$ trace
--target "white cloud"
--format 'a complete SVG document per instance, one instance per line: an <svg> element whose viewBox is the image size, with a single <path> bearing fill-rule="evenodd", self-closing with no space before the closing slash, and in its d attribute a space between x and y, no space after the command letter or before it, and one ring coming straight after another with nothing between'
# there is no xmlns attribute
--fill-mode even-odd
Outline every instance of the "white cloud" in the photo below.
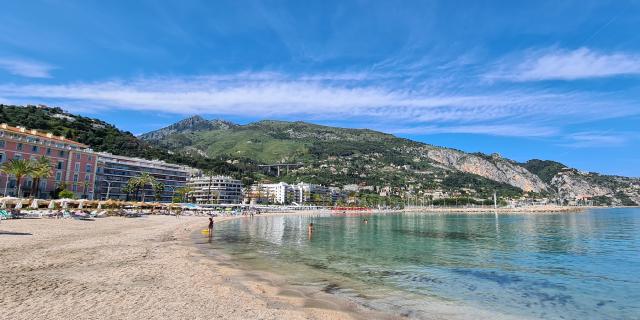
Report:
<svg viewBox="0 0 640 320"><path fill-rule="evenodd" d="M559 133L558 128L539 126L534 126L523 124L504 124L492 125L487 125L438 126L422 126L406 128L394 129L390 130L391 133L404 134L415 134L420 135L448 133L481 134L496 136L527 137L546 137L553 136Z"/></svg>
<svg viewBox="0 0 640 320"><path fill-rule="evenodd" d="M500 63L496 70L486 75L486 78L491 79L517 81L562 80L570 80L628 75L640 75L640 55L625 53L605 53L597 52L587 48L580 48L572 51L564 50L549 50L530 53L520 62L515 62L511 60Z"/></svg>
<svg viewBox="0 0 640 320"><path fill-rule="evenodd" d="M44 63L20 59L10 58L0 58L0 69L3 69L8 72L15 75L32 78L51 78L50 71L56 68Z"/></svg>
<svg viewBox="0 0 640 320"><path fill-rule="evenodd" d="M409 90L396 84L376 81L377 74L361 73L306 75L289 75L272 72L243 72L234 74L218 74L194 77L149 77L126 81L120 80L86 83L20 85L16 84L0 84L0 99L20 104L37 103L60 105L75 112L95 112L99 110L127 110L148 111L186 115L197 114L259 118L338 120L367 122L369 127L388 127L392 123L398 124L396 129L423 130L415 133L461 132L493 135L538 137L556 134L552 128L556 125L640 113L633 104L619 100L612 103L610 97L599 97L592 94L562 93L528 90L495 91L489 90L474 94L473 90L451 91L434 88Z"/></svg>
<svg viewBox="0 0 640 320"><path fill-rule="evenodd" d="M578 148L599 147L616 147L625 145L631 140L632 136L625 133L616 133L604 132L591 131L587 132L578 132L569 135L565 138L569 141L560 145L565 146Z"/></svg>

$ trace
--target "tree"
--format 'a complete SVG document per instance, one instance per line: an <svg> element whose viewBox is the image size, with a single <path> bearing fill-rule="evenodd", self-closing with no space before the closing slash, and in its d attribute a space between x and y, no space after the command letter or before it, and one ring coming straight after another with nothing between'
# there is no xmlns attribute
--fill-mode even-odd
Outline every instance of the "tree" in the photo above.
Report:
<svg viewBox="0 0 640 320"><path fill-rule="evenodd" d="M182 202L188 202L188 196L192 191L193 193L194 189L184 186L186 187L177 188L175 191L178 196Z"/></svg>
<svg viewBox="0 0 640 320"><path fill-rule="evenodd" d="M18 160L14 159L10 161L5 163L4 163L0 169L1 172L6 174L15 176L17 184L17 196L20 197L21 195L21 184L23 177L33 174L34 168L32 161L28 160Z"/></svg>
<svg viewBox="0 0 640 320"><path fill-rule="evenodd" d="M136 199L138 191L142 190L142 202L145 202L145 192L144 188L149 185L155 190L154 186L159 183L156 178L147 172L143 172L138 176L133 178L128 181L127 186L129 186L132 191L133 189Z"/></svg>
<svg viewBox="0 0 640 320"><path fill-rule="evenodd" d="M154 192L154 194L156 201L160 201L161 199L162 194L165 190L165 187L164 183L158 182L156 182L156 183L152 185Z"/></svg>
<svg viewBox="0 0 640 320"><path fill-rule="evenodd" d="M39 185L41 180L50 178L52 175L52 166L50 160L44 156L43 156L38 159L32 163L34 167L31 175L34 179L32 187L32 195L36 198L38 195L40 186Z"/></svg>
<svg viewBox="0 0 640 320"><path fill-rule="evenodd" d="M204 171L205 176L208 177L208 197L207 199L209 204L211 204L211 197L212 193L211 189L213 181L213 177L215 173L216 172L210 169L208 169Z"/></svg>
<svg viewBox="0 0 640 320"><path fill-rule="evenodd" d="M75 196L75 194L71 191L64 189L66 190L62 190L59 194L59 197L62 198L66 198L73 199Z"/></svg>

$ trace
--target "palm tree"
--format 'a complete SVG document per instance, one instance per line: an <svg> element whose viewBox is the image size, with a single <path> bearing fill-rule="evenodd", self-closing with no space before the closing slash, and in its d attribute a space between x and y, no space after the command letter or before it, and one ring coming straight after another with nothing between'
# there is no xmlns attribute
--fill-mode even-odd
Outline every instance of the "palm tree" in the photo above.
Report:
<svg viewBox="0 0 640 320"><path fill-rule="evenodd" d="M39 190L39 185L41 180L50 178L52 174L51 170L52 168L51 163L47 157L43 156L37 160L33 162L34 169L31 175L34 179L32 187L32 195L37 198Z"/></svg>
<svg viewBox="0 0 640 320"><path fill-rule="evenodd" d="M1 172L7 174L7 179L9 179L9 175L15 176L17 184L17 196L20 197L21 189L21 184L23 177L33 174L34 168L32 161L19 159L19 160L14 159L10 161L5 163L4 163L0 169Z"/></svg>
<svg viewBox="0 0 640 320"><path fill-rule="evenodd" d="M132 188L132 189L136 191L136 198L137 196L137 192L142 189L142 202L146 201L145 200L145 191L144 189L146 185L150 185L153 187L152 188L159 183L155 177L154 177L150 174L146 172L143 172L137 177L130 179L128 184L131 184Z"/></svg>
<svg viewBox="0 0 640 320"><path fill-rule="evenodd" d="M161 196L165 189L165 187L164 183L158 182L157 182L151 186L153 187L153 188L156 201L160 201L161 200Z"/></svg>
<svg viewBox="0 0 640 320"><path fill-rule="evenodd" d="M211 191L213 176L215 173L215 171L211 169L208 169L204 171L205 176L208 176L209 180L208 187L208 203L211 203L211 196L212 192Z"/></svg>

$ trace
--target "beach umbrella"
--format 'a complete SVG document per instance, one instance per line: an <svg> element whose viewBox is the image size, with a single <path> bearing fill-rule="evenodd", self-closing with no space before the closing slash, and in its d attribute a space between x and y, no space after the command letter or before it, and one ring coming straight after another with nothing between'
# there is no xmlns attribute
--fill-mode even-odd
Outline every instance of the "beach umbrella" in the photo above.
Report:
<svg viewBox="0 0 640 320"><path fill-rule="evenodd" d="M22 201L18 201L15 207L15 209L21 209L22 207Z"/></svg>
<svg viewBox="0 0 640 320"><path fill-rule="evenodd" d="M80 202L79 200L78 209L83 209L84 203L85 202L81 200Z"/></svg>
<svg viewBox="0 0 640 320"><path fill-rule="evenodd" d="M102 202L99 202L97 208L98 210L102 209Z"/></svg>
<svg viewBox="0 0 640 320"><path fill-rule="evenodd" d="M53 200L49 202L48 209L55 209L55 200L54 202Z"/></svg>
<svg viewBox="0 0 640 320"><path fill-rule="evenodd" d="M68 207L68 202L66 201L62 201L62 205L61 206L63 209L67 209Z"/></svg>
<svg viewBox="0 0 640 320"><path fill-rule="evenodd" d="M38 209L39 206L38 201L37 199L34 199L31 204L30 207L30 208L34 209Z"/></svg>
<svg viewBox="0 0 640 320"><path fill-rule="evenodd" d="M6 202L4 201L2 201L1 206L2 209L6 209L7 207Z"/></svg>

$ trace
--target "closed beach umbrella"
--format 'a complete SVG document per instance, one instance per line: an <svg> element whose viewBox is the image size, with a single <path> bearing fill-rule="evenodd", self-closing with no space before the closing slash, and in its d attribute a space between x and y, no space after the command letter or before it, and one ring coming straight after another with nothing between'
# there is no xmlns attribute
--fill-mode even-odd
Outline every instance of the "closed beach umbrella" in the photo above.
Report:
<svg viewBox="0 0 640 320"><path fill-rule="evenodd" d="M49 202L48 209L55 209L55 203L53 200Z"/></svg>
<svg viewBox="0 0 640 320"><path fill-rule="evenodd" d="M79 201L78 209L83 209L84 201Z"/></svg>
<svg viewBox="0 0 640 320"><path fill-rule="evenodd" d="M7 207L6 203L4 200L1 204L1 208L4 209L8 208Z"/></svg>
<svg viewBox="0 0 640 320"><path fill-rule="evenodd" d="M102 202L99 202L97 208L98 210L102 209Z"/></svg>
<svg viewBox="0 0 640 320"><path fill-rule="evenodd" d="M15 207L15 209L21 209L22 207L22 201L20 201L22 200L18 201Z"/></svg>
<svg viewBox="0 0 640 320"><path fill-rule="evenodd" d="M38 200L36 199L34 199L31 204L30 207L30 208L34 209L38 209Z"/></svg>
<svg viewBox="0 0 640 320"><path fill-rule="evenodd" d="M67 209L68 207L68 202L66 201L62 201L62 205L61 206L63 209Z"/></svg>

